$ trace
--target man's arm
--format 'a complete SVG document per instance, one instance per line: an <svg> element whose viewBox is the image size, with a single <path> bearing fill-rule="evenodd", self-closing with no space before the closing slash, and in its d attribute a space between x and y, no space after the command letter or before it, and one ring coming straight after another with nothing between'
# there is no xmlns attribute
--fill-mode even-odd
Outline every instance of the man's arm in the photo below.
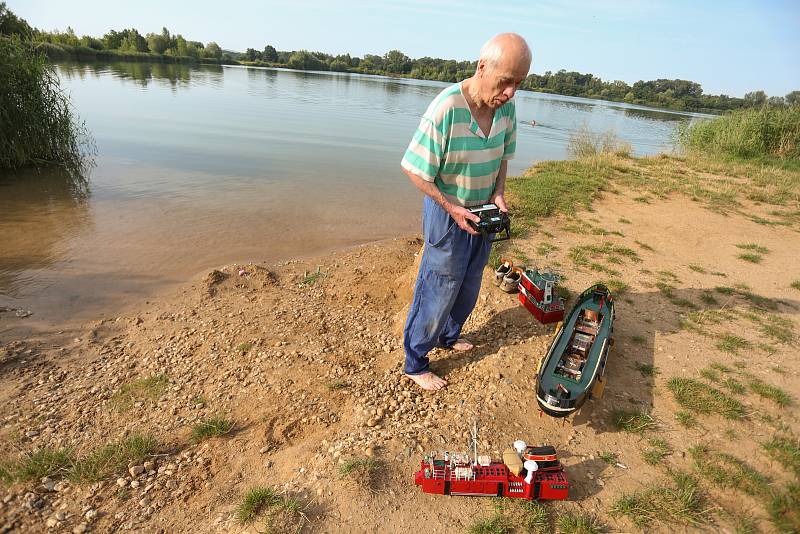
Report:
<svg viewBox="0 0 800 534"><path fill-rule="evenodd" d="M465 231L473 235L479 235L479 233L467 224L467 218L476 222L480 222L480 218L463 207L455 205L449 202L434 183L425 180L403 168L403 172L407 175L412 183L423 193L427 195L444 209L454 220L459 227Z"/></svg>
<svg viewBox="0 0 800 534"><path fill-rule="evenodd" d="M500 165L493 194L490 198L490 202L496 204L503 213L508 211L504 198L504 191L507 172L508 162L507 160L503 160Z"/></svg>

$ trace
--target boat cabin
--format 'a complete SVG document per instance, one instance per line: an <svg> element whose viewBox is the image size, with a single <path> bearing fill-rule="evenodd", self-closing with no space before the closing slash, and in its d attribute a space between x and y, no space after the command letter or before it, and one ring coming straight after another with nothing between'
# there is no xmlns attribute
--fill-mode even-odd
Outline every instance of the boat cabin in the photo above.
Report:
<svg viewBox="0 0 800 534"><path fill-rule="evenodd" d="M603 316L597 311L587 307L581 310L577 319L573 333L565 351L557 365L555 373L576 382L580 382L590 352L600 328Z"/></svg>

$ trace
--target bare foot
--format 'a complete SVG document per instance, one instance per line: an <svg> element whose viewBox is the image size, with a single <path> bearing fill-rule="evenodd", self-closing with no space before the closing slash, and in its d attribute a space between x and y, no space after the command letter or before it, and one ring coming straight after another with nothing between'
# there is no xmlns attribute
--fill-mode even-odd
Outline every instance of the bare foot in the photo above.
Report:
<svg viewBox="0 0 800 534"><path fill-rule="evenodd" d="M437 391L447 386L447 382L432 372L428 372L416 375L404 375L413 381L423 389L430 391Z"/></svg>
<svg viewBox="0 0 800 534"><path fill-rule="evenodd" d="M460 338L450 347L454 350L459 352L471 350L475 346L470 342L464 338Z"/></svg>

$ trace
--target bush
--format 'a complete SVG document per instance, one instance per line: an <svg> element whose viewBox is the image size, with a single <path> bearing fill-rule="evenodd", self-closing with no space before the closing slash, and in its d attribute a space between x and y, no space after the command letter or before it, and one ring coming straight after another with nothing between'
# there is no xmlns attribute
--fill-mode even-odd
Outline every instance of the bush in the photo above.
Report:
<svg viewBox="0 0 800 534"><path fill-rule="evenodd" d="M683 148L742 158L755 158L769 156L784 158L800 158L800 105L786 107L766 106L735 111L715 119L683 124L679 131L679 141Z"/></svg>
<svg viewBox="0 0 800 534"><path fill-rule="evenodd" d="M15 37L9 38L0 37L0 170L12 170L26 167L61 166L74 175L82 175L90 161L88 157L93 147L85 126L76 120L67 97L62 91L54 68L46 62L44 54L30 44Z"/></svg>

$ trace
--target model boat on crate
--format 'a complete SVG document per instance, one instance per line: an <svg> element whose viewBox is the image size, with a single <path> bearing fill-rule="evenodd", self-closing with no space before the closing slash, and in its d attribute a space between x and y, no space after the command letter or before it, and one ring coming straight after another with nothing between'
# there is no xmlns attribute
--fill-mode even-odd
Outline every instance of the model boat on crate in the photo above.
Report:
<svg viewBox="0 0 800 534"><path fill-rule="evenodd" d="M546 356L541 360L537 374L536 389L537 402L544 412L554 417L565 417L578 410L589 397L601 395L605 384L604 371L610 346L613 342L614 300L607 287L601 284L596 284L585 291L578 297L575 305L557 330Z"/></svg>
<svg viewBox="0 0 800 534"><path fill-rule="evenodd" d="M520 278L518 298L521 304L542 324L554 323L563 320L565 307L563 299L556 294L556 286L559 280L559 276L549 271L539 271L536 267L523 271Z"/></svg>
<svg viewBox="0 0 800 534"><path fill-rule="evenodd" d="M518 450L508 448L503 455L503 461L496 461L487 456L479 456L477 452L477 430L473 430L473 453L453 454L447 452L425 456L415 474L415 483L425 493L456 496L484 496L517 498L531 500L564 500L568 498L569 483L553 446L527 446L523 441L514 442L522 445Z"/></svg>

